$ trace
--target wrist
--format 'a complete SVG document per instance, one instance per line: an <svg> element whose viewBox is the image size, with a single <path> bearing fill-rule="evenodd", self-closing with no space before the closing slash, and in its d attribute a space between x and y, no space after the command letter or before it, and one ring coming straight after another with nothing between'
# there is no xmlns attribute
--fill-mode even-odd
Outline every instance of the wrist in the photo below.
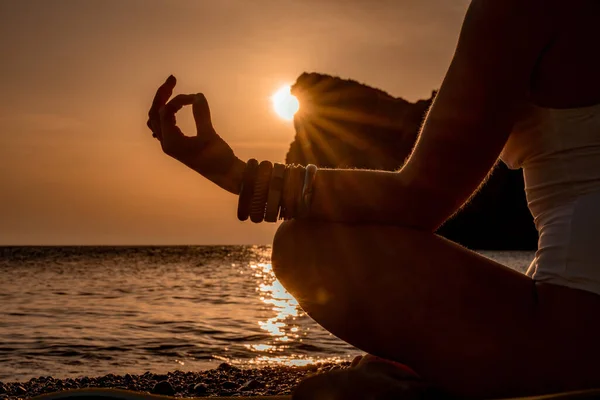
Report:
<svg viewBox="0 0 600 400"><path fill-rule="evenodd" d="M234 194L239 195L241 189L244 173L246 166L246 162L243 161L236 157L231 167L229 174L229 183L230 189L225 189Z"/></svg>
<svg viewBox="0 0 600 400"><path fill-rule="evenodd" d="M191 162L185 163L188 167L194 170L223 189L233 194L239 194L244 171L247 164L238 158L232 152L228 160L219 159L219 161L196 159Z"/></svg>
<svg viewBox="0 0 600 400"><path fill-rule="evenodd" d="M239 195L243 178L244 171L246 167L246 162L243 161L236 157L235 157L228 168L223 172L221 172L212 176L208 175L203 175L207 178L219 186L232 194Z"/></svg>
<svg viewBox="0 0 600 400"><path fill-rule="evenodd" d="M232 168L231 184L239 189L235 193L239 193L238 208L238 219L243 222L249 218L256 223L264 221L275 222L279 219L306 218L310 216L310 208L314 191L317 166L310 164L306 167L298 165L286 165L278 163L273 164L267 160L260 163L255 159L250 159L248 163L240 162Z"/></svg>

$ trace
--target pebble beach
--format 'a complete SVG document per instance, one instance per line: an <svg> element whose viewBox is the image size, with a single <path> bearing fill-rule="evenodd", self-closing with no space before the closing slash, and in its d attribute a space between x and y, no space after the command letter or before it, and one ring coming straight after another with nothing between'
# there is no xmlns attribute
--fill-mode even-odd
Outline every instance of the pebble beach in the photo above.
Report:
<svg viewBox="0 0 600 400"><path fill-rule="evenodd" d="M7 400L27 399L38 395L71 389L92 388L108 388L123 389L184 398L195 397L217 397L240 396L279 395L291 394L292 390L304 377L332 370L350 367L349 361L341 363L328 363L298 367L291 367L285 366L242 369L227 363L222 363L218 368L197 372L184 372L179 370L162 374L156 374L149 372L139 375L128 374L122 375L109 374L98 377L83 377L60 379L56 379L50 376L41 376L37 378L33 378L26 382L0 382L0 399Z"/></svg>

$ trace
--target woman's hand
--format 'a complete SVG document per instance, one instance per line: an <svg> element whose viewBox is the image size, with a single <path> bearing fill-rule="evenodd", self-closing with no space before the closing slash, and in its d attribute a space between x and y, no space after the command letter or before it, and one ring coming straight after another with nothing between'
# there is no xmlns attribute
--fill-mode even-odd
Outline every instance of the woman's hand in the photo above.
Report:
<svg viewBox="0 0 600 400"><path fill-rule="evenodd" d="M171 75L158 90L152 104L149 113L148 127L152 130L153 134L160 142L164 152L191 168L229 192L238 194L244 171L245 163L236 157L229 145L217 134L212 125L209 106L203 94L185 95L178 95L169 101L176 83L175 77ZM187 136L177 127L175 114L186 105L192 105L193 114L197 130L196 136Z"/></svg>

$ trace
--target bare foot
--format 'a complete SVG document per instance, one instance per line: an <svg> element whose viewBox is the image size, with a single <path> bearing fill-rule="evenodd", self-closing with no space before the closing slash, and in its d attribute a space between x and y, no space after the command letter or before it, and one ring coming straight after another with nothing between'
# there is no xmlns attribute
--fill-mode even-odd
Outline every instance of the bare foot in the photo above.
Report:
<svg viewBox="0 0 600 400"><path fill-rule="evenodd" d="M427 397L430 388L409 368L401 364L386 360L367 354L368 355L355 357L351 364L350 368L332 371L307 378L300 383L292 395L292 400L391 400L400 398L409 400L413 399L434 398L439 397Z"/></svg>

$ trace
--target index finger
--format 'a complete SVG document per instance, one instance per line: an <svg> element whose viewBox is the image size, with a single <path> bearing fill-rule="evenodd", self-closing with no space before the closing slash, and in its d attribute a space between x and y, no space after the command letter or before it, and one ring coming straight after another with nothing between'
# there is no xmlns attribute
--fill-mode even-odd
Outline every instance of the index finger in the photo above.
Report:
<svg viewBox="0 0 600 400"><path fill-rule="evenodd" d="M154 126L160 126L160 116L159 111L167 102L171 96L173 92L174 88L176 84L176 78L171 74L167 79L158 89L154 98L150 109L148 113L149 119L147 123L148 127L153 131L153 136L157 136L161 132L156 132L151 128Z"/></svg>

